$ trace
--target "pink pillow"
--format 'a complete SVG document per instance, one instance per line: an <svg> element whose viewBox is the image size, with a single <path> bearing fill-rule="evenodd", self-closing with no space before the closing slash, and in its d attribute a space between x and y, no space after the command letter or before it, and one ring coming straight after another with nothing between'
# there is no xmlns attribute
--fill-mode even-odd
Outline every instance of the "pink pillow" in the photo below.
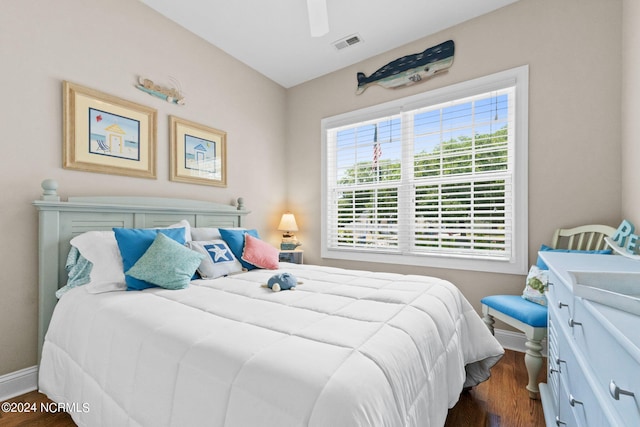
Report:
<svg viewBox="0 0 640 427"><path fill-rule="evenodd" d="M245 242L242 259L247 262L254 265L259 268L270 269L279 269L279 253L278 249L263 241L245 232Z"/></svg>

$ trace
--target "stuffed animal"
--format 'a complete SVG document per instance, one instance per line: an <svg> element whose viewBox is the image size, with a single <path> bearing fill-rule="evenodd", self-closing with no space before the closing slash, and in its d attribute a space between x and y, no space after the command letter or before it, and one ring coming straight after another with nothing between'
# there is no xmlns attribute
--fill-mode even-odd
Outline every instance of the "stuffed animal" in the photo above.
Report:
<svg viewBox="0 0 640 427"><path fill-rule="evenodd" d="M272 289L272 291L277 292L281 290L294 290L298 284L302 284L303 283L298 281L292 274L285 272L286 273L277 274L273 276L269 279L267 284L262 286Z"/></svg>

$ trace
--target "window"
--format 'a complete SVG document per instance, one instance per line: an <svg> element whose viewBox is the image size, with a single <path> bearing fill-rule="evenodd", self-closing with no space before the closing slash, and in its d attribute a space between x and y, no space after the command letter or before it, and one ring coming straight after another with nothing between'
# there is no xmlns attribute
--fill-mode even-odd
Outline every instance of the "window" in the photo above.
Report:
<svg viewBox="0 0 640 427"><path fill-rule="evenodd" d="M323 145L323 200L322 257L520 274L527 272L527 125L528 67L524 66L485 77L365 109L322 120Z"/></svg>

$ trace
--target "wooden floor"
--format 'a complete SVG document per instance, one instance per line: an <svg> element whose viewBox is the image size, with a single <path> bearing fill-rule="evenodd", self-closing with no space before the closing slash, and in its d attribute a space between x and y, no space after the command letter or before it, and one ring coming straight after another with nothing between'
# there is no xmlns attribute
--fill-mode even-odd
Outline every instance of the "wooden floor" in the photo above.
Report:
<svg viewBox="0 0 640 427"><path fill-rule="evenodd" d="M545 426L542 408L540 401L529 399L525 386L528 381L522 353L507 350L504 357L492 370L492 375L490 379L468 392L464 392L456 406L449 411L445 426L450 427L541 427ZM69 415L63 412L49 411L41 411L39 406L51 404L44 395L34 391L8 401L18 405L27 405L30 410L36 408L33 412L0 412L0 427L36 426L57 427L76 427ZM544 368L540 375L540 381L544 381L546 374Z"/></svg>

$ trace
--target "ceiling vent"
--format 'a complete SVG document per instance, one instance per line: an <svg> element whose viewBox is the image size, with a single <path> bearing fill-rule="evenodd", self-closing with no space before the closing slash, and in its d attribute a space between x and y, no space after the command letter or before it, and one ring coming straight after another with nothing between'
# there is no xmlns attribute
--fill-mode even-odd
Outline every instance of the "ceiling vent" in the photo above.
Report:
<svg viewBox="0 0 640 427"><path fill-rule="evenodd" d="M333 43L334 46L337 50L341 50L359 43L363 41L362 40L358 34L353 34L337 41Z"/></svg>

